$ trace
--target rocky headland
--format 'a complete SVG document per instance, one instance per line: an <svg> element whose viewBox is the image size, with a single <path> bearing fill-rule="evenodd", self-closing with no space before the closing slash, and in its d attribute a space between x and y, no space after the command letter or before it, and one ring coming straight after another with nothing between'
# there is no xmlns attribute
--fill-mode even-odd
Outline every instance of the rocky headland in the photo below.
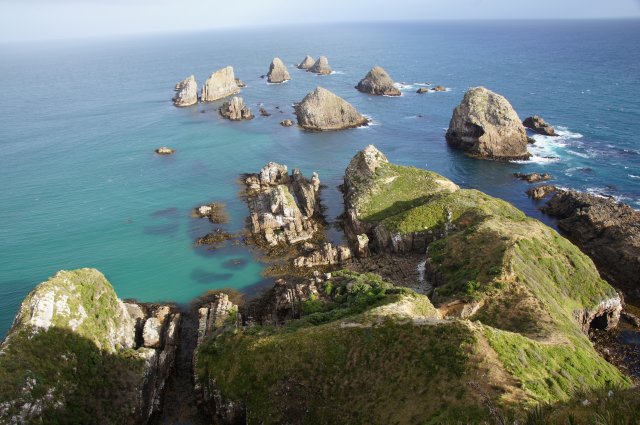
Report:
<svg viewBox="0 0 640 425"><path fill-rule="evenodd" d="M368 124L368 119L362 115L348 102L328 90L318 86L315 90L306 95L300 103L295 106L295 113L297 117L298 123L304 129L315 131L321 131L338 130L357 127Z"/></svg>
<svg viewBox="0 0 640 425"><path fill-rule="evenodd" d="M318 60L306 71L321 75L328 75L332 73L332 69L329 65L328 59L324 56L320 56Z"/></svg>
<svg viewBox="0 0 640 425"><path fill-rule="evenodd" d="M250 120L254 118L254 116L248 106L245 105L242 97L235 96L229 100L224 102L222 106L219 108L219 112L222 117L233 121Z"/></svg>
<svg viewBox="0 0 640 425"><path fill-rule="evenodd" d="M175 89L177 93L175 95L172 99L175 106L180 107L184 107L193 105L198 102L198 86L194 75L191 75L184 80L176 84Z"/></svg>
<svg viewBox="0 0 640 425"><path fill-rule="evenodd" d="M530 155L527 149L527 140L526 131L514 109L505 98L483 87L475 87L466 92L461 103L454 110L446 135L446 139L450 146L460 149L472 156L485 159L514 160L528 159Z"/></svg>
<svg viewBox="0 0 640 425"><path fill-rule="evenodd" d="M640 301L640 212L611 198L568 190L557 190L543 208L543 212L557 218L557 226L566 233L570 239L591 257L604 277L610 282L623 290L632 298Z"/></svg>
<svg viewBox="0 0 640 425"><path fill-rule="evenodd" d="M356 89L364 93L376 95L396 96L400 96L401 94L400 90L396 87L394 82L385 70L381 67L375 65L357 85Z"/></svg>
<svg viewBox="0 0 640 425"><path fill-rule="evenodd" d="M216 71L206 80L202 88L201 99L204 102L209 102L218 100L240 92L240 87L235 77L233 67L229 66Z"/></svg>
<svg viewBox="0 0 640 425"><path fill-rule="evenodd" d="M282 83L291 79L288 71L285 65L282 60L276 57L272 61L267 75L267 79L269 83Z"/></svg>

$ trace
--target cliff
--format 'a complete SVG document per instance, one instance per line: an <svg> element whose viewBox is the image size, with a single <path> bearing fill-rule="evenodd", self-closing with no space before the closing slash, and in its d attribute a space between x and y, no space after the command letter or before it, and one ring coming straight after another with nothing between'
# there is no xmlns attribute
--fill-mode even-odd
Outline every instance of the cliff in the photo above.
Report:
<svg viewBox="0 0 640 425"><path fill-rule="evenodd" d="M619 295L599 275L590 259L550 228L528 217L509 204L477 191L462 189L447 179L432 172L392 164L372 145L355 156L345 171L345 202L349 217L360 224L347 233L354 243L365 243L372 254L392 256L414 248L423 254L425 275L435 289L431 299L372 274L361 274L345 270L316 277L296 289L274 290L272 306L285 321L270 319L274 314L252 314L260 327L221 326L214 337L203 340L198 351L197 376L208 394L217 395L205 402L214 411L228 412L231 405L235 420L245 423L486 423L498 416L526 420L526 411L541 403L569 403L576 391L597 391L609 384L628 387L630 382L596 352L585 333L591 328L615 327L622 307Z"/></svg>
<svg viewBox="0 0 640 425"><path fill-rule="evenodd" d="M7 337L0 348L0 423L91 423L147 423L160 409L166 381L173 366L180 315L171 306L143 305L123 302L117 298L111 286L101 273L94 269L81 269L61 272L37 286L24 300Z"/></svg>

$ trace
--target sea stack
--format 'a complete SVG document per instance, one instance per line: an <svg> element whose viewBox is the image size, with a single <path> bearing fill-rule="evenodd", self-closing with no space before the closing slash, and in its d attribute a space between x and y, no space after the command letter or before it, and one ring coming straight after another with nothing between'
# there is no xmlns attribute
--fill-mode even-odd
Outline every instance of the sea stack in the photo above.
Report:
<svg viewBox="0 0 640 425"><path fill-rule="evenodd" d="M549 136L557 136L553 127L546 123L542 118L537 115L532 116L528 117L522 122L524 126L539 134Z"/></svg>
<svg viewBox="0 0 640 425"><path fill-rule="evenodd" d="M205 82L202 88L201 99L204 102L208 102L218 100L231 95L238 93L240 90L235 78L233 67L228 66L211 74L211 75Z"/></svg>
<svg viewBox="0 0 640 425"><path fill-rule="evenodd" d="M175 106L180 107L190 106L198 102L197 83L193 74L182 81L176 84L175 89L177 92L173 98L173 102Z"/></svg>
<svg viewBox="0 0 640 425"><path fill-rule="evenodd" d="M291 79L291 78L285 65L282 60L276 57L271 63L267 77L269 83L282 83L286 81Z"/></svg>
<svg viewBox="0 0 640 425"><path fill-rule="evenodd" d="M295 108L298 124L302 127L308 130L321 131L336 130L357 127L367 124L368 120L357 111L351 104L328 90L318 86L314 91L310 92Z"/></svg>
<svg viewBox="0 0 640 425"><path fill-rule="evenodd" d="M514 109L504 97L483 87L475 87L466 92L462 101L454 110L446 136L447 142L453 147L461 149L471 156L487 159L510 160L518 160L527 159L531 156L527 150L527 140L526 131Z"/></svg>
<svg viewBox="0 0 640 425"><path fill-rule="evenodd" d="M320 56L319 59L307 70L310 72L322 75L328 75L332 73L332 70L329 65L328 60L325 56Z"/></svg>
<svg viewBox="0 0 640 425"><path fill-rule="evenodd" d="M400 96L401 94L400 90L394 85L394 82L385 70L379 66L374 66L362 80L361 80L355 88L361 92L376 95L396 96Z"/></svg>
<svg viewBox="0 0 640 425"><path fill-rule="evenodd" d="M313 66L315 62L313 58L311 56L307 55L306 55L302 62L297 66L299 70L300 69L307 70Z"/></svg>
<svg viewBox="0 0 640 425"><path fill-rule="evenodd" d="M241 97L234 96L231 100L225 102L219 109L220 115L227 119L234 121L247 120L253 119L254 117L250 110L244 103Z"/></svg>

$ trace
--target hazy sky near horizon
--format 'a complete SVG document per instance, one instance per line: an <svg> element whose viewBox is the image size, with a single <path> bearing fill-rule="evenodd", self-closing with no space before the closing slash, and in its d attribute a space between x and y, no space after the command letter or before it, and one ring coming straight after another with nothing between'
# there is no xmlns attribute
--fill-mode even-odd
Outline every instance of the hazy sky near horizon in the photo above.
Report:
<svg viewBox="0 0 640 425"><path fill-rule="evenodd" d="M472 19L549 19L640 18L640 0L538 0L534 2L522 0L370 0L363 1L335 0L242 0L237 3L215 0L0 0L0 42L26 41L92 37L137 33L176 32L234 27L304 23L329 22Z"/></svg>

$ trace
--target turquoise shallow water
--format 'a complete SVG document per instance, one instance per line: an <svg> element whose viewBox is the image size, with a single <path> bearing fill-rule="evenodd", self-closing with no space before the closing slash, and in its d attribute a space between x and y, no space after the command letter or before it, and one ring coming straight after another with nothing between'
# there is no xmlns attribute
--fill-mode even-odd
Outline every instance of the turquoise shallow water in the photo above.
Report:
<svg viewBox="0 0 640 425"><path fill-rule="evenodd" d="M184 303L212 288L229 287L244 289L260 286L262 266L245 247L230 247L214 252L193 248L193 241L212 229L210 222L190 218L191 208L210 201L225 201L232 219L227 230L239 232L248 211L237 195L239 174L256 171L271 160L320 174L329 221L335 219L343 207L337 187L349 158L367 144L375 144L395 162L432 169L467 187L474 187L511 201L531 215L549 222L523 194L526 184L514 180L510 173L540 171L552 172L558 185L609 194L640 208L640 68L640 21L555 22L342 25L233 31L0 46L0 183L0 336L5 334L24 295L38 283L62 268L96 267L105 273L121 297L150 301L169 300ZM472 160L446 147L444 135L452 110L469 86L483 85L508 97L522 118L537 112L563 132L556 140L537 137L534 160L526 163L500 163ZM193 73L201 85L213 70L231 64L248 86L241 94L256 114L260 102L274 115L240 123L225 122L216 115L217 103L177 109L170 103L174 83ZM341 95L374 120L370 127L334 133L308 133L278 125L280 120L293 117L291 105L319 84ZM401 98L370 97L352 88L375 63L385 67L396 81L405 83ZM294 69L291 65L307 55L327 55L336 74L320 77ZM269 85L260 78L275 55L289 65L292 81L282 85ZM451 89L446 93L414 94L420 83L441 84ZM172 157L157 157L152 150L165 144L178 150Z"/></svg>

